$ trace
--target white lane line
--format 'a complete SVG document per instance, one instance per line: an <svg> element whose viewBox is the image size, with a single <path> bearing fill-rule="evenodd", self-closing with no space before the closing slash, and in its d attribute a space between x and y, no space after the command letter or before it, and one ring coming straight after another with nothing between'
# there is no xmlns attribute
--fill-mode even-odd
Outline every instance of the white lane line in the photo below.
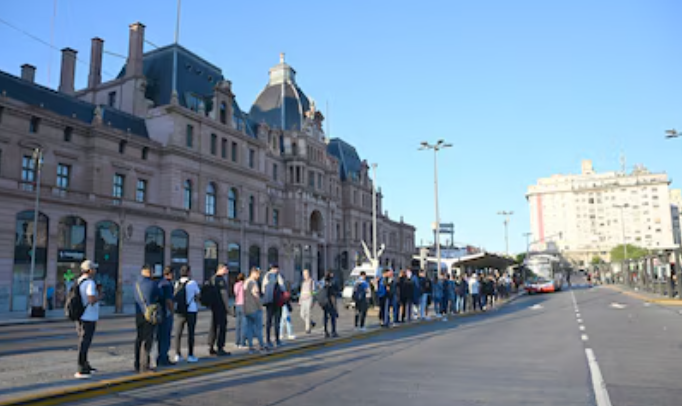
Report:
<svg viewBox="0 0 682 406"><path fill-rule="evenodd" d="M581 317L581 314L580 313L576 313L576 317L579 318Z"/></svg>
<svg viewBox="0 0 682 406"><path fill-rule="evenodd" d="M579 323L583 323L583 320L581 319L577 319L578 324Z"/></svg>
<svg viewBox="0 0 682 406"><path fill-rule="evenodd" d="M586 334L582 334L581 337L582 341L588 341L589 338L588 337Z"/></svg>
<svg viewBox="0 0 682 406"><path fill-rule="evenodd" d="M611 402L606 388L606 384L604 380L595 356L593 350L586 347L585 351L591 375L597 406L611 406Z"/></svg>
<svg viewBox="0 0 682 406"><path fill-rule="evenodd" d="M585 326L581 325L579 327L580 332L581 331L585 331Z"/></svg>

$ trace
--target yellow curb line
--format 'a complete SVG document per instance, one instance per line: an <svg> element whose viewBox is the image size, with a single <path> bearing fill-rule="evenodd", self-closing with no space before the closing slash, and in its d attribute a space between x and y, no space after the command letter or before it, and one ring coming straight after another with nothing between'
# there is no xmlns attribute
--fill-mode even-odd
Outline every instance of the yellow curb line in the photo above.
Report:
<svg viewBox="0 0 682 406"><path fill-rule="evenodd" d="M140 374L105 380L68 388L41 392L17 398L0 401L0 406L18 406L22 405L45 406L59 405L69 402L75 402L132 390L155 384L162 384L214 373L232 370L259 364L271 362L293 355L310 352L319 349L366 339L393 331L414 328L424 325L440 322L442 319L434 319L425 322L401 325L396 328L386 329L380 327L368 332L355 334L347 337L303 344L265 355L249 355L216 361L182 369L174 368L148 374ZM479 312L460 315L448 320L455 320L462 318L486 314ZM498 309L515 300L508 300L497 305L493 310Z"/></svg>
<svg viewBox="0 0 682 406"><path fill-rule="evenodd" d="M682 306L682 300L676 299L656 299L649 297L643 295L638 293L629 291L613 286L606 286L607 288L635 298L650 303L660 304L663 305Z"/></svg>

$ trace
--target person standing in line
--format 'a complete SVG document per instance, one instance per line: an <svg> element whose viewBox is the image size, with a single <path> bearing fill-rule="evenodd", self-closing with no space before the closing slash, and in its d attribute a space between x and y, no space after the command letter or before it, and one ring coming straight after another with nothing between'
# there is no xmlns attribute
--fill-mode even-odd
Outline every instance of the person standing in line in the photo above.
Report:
<svg viewBox="0 0 682 406"><path fill-rule="evenodd" d="M185 324L188 328L188 334L187 338L188 346L188 354L187 361L191 363L198 362L198 358L194 356L195 328L196 328L198 307L197 303L197 299L200 294L200 290L196 281L191 279L191 269L188 265L183 265L180 270L180 274L181 278L176 283L174 291L174 299L176 306L174 321L174 345L176 354L174 360L176 363L182 361L181 340Z"/></svg>
<svg viewBox="0 0 682 406"><path fill-rule="evenodd" d="M235 316L236 320L235 325L235 344L238 349L245 348L245 341L246 323L244 315L244 291L245 277L243 273L239 273L237 277L236 282L233 287L233 291L235 296Z"/></svg>
<svg viewBox="0 0 682 406"><path fill-rule="evenodd" d="M284 337L286 328L287 338L290 340L295 340L296 338L293 332L293 328L291 320L291 315L293 312L293 308L291 302L291 298L285 301L282 307L282 314L281 321L279 327L279 336ZM285 289L287 292L291 292L291 285L289 281L285 281Z"/></svg>
<svg viewBox="0 0 682 406"><path fill-rule="evenodd" d="M324 324L325 336L326 338L333 337L338 337L336 330L336 323L338 315L337 306L338 289L334 280L334 276L332 272L328 271L324 280L324 284L322 288L325 292L327 297L326 302L323 306L324 314ZM328 322L331 322L331 334L329 331L328 326Z"/></svg>
<svg viewBox="0 0 682 406"><path fill-rule="evenodd" d="M453 315L457 313L456 310L456 295L455 291L456 283L456 277L453 272L449 278L448 291L449 313Z"/></svg>
<svg viewBox="0 0 682 406"><path fill-rule="evenodd" d="M455 295L455 303L454 307L455 313L460 314L464 312L464 304L466 295L465 294L465 282L463 281L461 276L457 276L457 277L454 283Z"/></svg>
<svg viewBox="0 0 682 406"><path fill-rule="evenodd" d="M140 373L151 372L155 371L150 364L150 356L154 338L155 324L146 318L147 309L151 306L160 304L160 297L158 284L151 279L152 273L150 265L144 265L141 270L141 274L135 284L136 324L136 330L137 334L136 338L134 351L135 357L134 367L136 372Z"/></svg>
<svg viewBox="0 0 682 406"><path fill-rule="evenodd" d="M368 307L368 298L371 294L371 290L369 284L366 280L366 272L362 271L358 280L355 284L353 291L353 298L355 305L355 330L366 331L365 323Z"/></svg>
<svg viewBox="0 0 682 406"><path fill-rule="evenodd" d="M285 286L284 281L279 272L278 264L272 264L269 270L263 278L262 286L263 298L263 304L266 309L266 336L267 346L272 348L271 333L274 329L275 343L278 347L282 345L280 340L279 329L281 321L282 311L281 303L277 303L279 297L285 290Z"/></svg>
<svg viewBox="0 0 682 406"><path fill-rule="evenodd" d="M440 308L442 316L442 321L447 321L448 310L449 296L449 284L450 286L448 274L442 271L440 281L442 293L442 300Z"/></svg>
<svg viewBox="0 0 682 406"><path fill-rule="evenodd" d="M426 272L423 270L419 270L419 278L421 289L420 306L419 304L420 315L420 319L425 320L429 320L428 313L428 305L429 297L431 293L432 289L432 284L430 279L426 276Z"/></svg>
<svg viewBox="0 0 682 406"><path fill-rule="evenodd" d="M156 366L170 366L175 364L170 359L168 353L170 349L171 336L173 323L173 285L172 287L173 272L171 266L166 266L163 270L161 279L158 283L160 294L160 302L162 305L162 320L158 328L157 340L158 352Z"/></svg>
<svg viewBox="0 0 682 406"><path fill-rule="evenodd" d="M479 298L479 291L480 285L478 281L478 275L474 273L469 279L469 291L471 296L472 302L472 311L476 311L477 307L481 310L481 304Z"/></svg>
<svg viewBox="0 0 682 406"><path fill-rule="evenodd" d="M313 305L313 295L315 291L315 281L310 277L310 273L308 269L303 270L303 279L301 286L299 302L300 306L300 318L304 321L306 334L311 334L312 330L315 326L315 324L311 317L311 313Z"/></svg>
<svg viewBox="0 0 682 406"><path fill-rule="evenodd" d="M244 316L246 321L245 332L250 354L256 353L253 343L254 335L259 343L259 350L262 352L268 351L263 342L263 327L260 284L259 282L261 271L256 267L252 267L250 271L249 276L246 280L243 286L244 294Z"/></svg>
<svg viewBox="0 0 682 406"><path fill-rule="evenodd" d="M411 314L413 319L420 319L420 314L419 309L421 298L421 292L422 288L421 284L420 279L417 273L414 273L410 270L408 270L408 274L412 283L413 296L412 297L412 310Z"/></svg>
<svg viewBox="0 0 682 406"><path fill-rule="evenodd" d="M211 322L208 337L209 355L228 356L232 353L225 351L227 328L227 320L229 304L229 293L228 268L223 262L217 266L216 273L210 278L210 283L214 290L216 299L211 304Z"/></svg>
<svg viewBox="0 0 682 406"><path fill-rule="evenodd" d="M382 270L382 275L377 282L377 287L376 294L378 299L379 309L379 318L381 327L389 327L388 306L388 292L387 285L388 273L387 269Z"/></svg>
<svg viewBox="0 0 682 406"><path fill-rule="evenodd" d="M442 317L441 310L442 303L443 299L443 286L442 281L440 281L437 272L434 277L433 286L433 297L434 311L435 317L439 318Z"/></svg>
<svg viewBox="0 0 682 406"><path fill-rule="evenodd" d="M98 371L91 366L88 360L88 352L93 339L99 317L99 302L102 298L102 294L99 290L94 280L98 265L89 260L85 260L81 265L81 274L77 282L78 294L84 308L84 312L80 318L76 323L76 327L79 338L78 351L78 369L74 376L78 379L86 379L90 378L92 373Z"/></svg>

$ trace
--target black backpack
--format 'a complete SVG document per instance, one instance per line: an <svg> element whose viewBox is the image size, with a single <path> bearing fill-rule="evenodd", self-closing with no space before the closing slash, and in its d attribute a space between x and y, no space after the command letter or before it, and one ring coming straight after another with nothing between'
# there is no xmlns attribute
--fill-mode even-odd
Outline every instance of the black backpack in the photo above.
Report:
<svg viewBox="0 0 682 406"><path fill-rule="evenodd" d="M83 305L81 296L80 291L80 285L86 280L84 279L77 283L72 286L67 295L65 306L65 314L69 320L74 321L79 321L85 311L87 305Z"/></svg>
<svg viewBox="0 0 682 406"><path fill-rule="evenodd" d="M363 282L359 282L355 284L353 291L352 298L353 302L357 303L366 300L366 290L365 288L361 288L361 286L365 286Z"/></svg>
<svg viewBox="0 0 682 406"><path fill-rule="evenodd" d="M218 296L218 290L214 283L214 279L210 278L204 282L201 288L200 293L200 303L204 306L209 308L217 304L220 299Z"/></svg>
<svg viewBox="0 0 682 406"><path fill-rule="evenodd" d="M183 282L185 283L178 283L174 292L173 299L175 303L175 313L183 315L186 315L188 312L187 294L186 287L188 281Z"/></svg>

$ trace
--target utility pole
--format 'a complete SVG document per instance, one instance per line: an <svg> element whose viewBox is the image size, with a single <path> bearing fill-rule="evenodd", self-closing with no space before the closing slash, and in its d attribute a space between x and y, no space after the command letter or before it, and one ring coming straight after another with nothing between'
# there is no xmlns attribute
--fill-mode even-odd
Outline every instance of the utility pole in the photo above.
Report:
<svg viewBox="0 0 682 406"><path fill-rule="evenodd" d="M626 271L627 251L627 247L625 235L624 211L625 205L613 205L614 208L620 209L621 219L622 238L623 252L622 270L625 275L627 279L628 284L630 284L630 279L629 270Z"/></svg>
<svg viewBox="0 0 682 406"><path fill-rule="evenodd" d="M373 235L373 247L372 251L374 264L374 268L378 267L379 258L377 256L377 212L376 181L377 179L376 174L377 164L373 162L371 165L373 173L372 176L372 200L373 208L372 212L373 216L373 223L372 227Z"/></svg>
<svg viewBox="0 0 682 406"><path fill-rule="evenodd" d="M435 241L437 252L437 265L436 269L437 278L440 278L441 264L440 232L440 224L438 199L438 176L437 153L442 149L452 147L452 144L448 143L441 139L437 141L437 143L432 145L425 141L422 142L419 150L423 150L432 149L434 152L434 174L435 218L436 239Z"/></svg>
<svg viewBox="0 0 682 406"><path fill-rule="evenodd" d="M41 148L38 147L34 149L32 158L36 172L36 189L34 211L34 215L32 241L32 252L30 265L29 282L29 289L27 305L27 309L29 316L33 316L32 308L34 285L34 280L37 251L38 227L38 223L40 219L39 210L40 200L41 178L43 159L43 152Z"/></svg>
<svg viewBox="0 0 682 406"><path fill-rule="evenodd" d="M506 251L506 255L509 256L508 234L508 225L510 220L510 216L514 214L513 211L501 211L496 214L500 215L505 216L504 222L505 230L505 239Z"/></svg>

